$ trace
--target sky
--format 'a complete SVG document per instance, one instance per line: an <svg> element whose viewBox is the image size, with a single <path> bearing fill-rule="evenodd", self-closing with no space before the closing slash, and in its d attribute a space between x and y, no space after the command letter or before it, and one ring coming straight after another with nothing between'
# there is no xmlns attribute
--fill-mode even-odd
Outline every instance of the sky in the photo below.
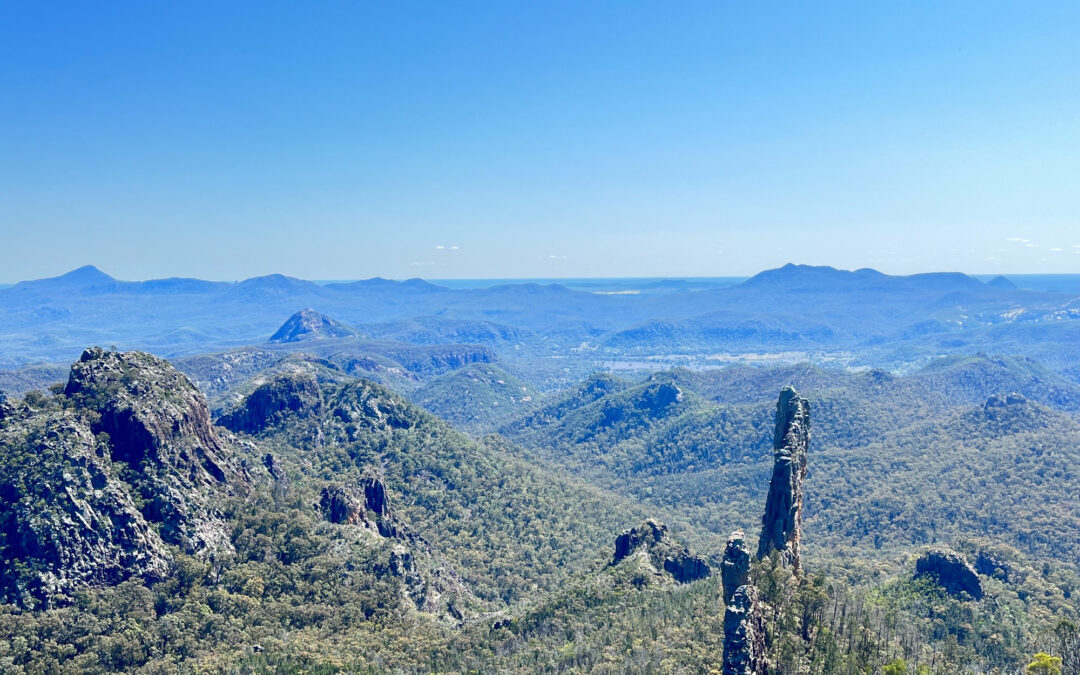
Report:
<svg viewBox="0 0 1080 675"><path fill-rule="evenodd" d="M273 272L314 279L397 278L738 276L792 262L905 273L950 270L978 273L1080 273L1080 3L1072 2L568 2L7 2L0 4L0 282L51 276L90 263L123 280L178 276L234 280Z"/></svg>

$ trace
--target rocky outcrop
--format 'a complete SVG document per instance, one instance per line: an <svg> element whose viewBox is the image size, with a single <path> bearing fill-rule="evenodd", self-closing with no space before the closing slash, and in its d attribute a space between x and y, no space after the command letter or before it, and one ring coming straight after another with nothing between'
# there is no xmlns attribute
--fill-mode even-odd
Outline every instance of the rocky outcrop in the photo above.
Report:
<svg viewBox="0 0 1080 675"><path fill-rule="evenodd" d="M684 397L682 390L674 383L666 382L653 382L646 386L630 398L606 401L601 411L601 426L610 426L623 421L637 419L642 417L655 418L665 414L676 404L682 401Z"/></svg>
<svg viewBox="0 0 1080 675"><path fill-rule="evenodd" d="M189 380L166 361L145 353L105 351L96 347L85 350L79 361L72 366L64 394L79 405L96 411L101 418L94 425L96 433L104 432L109 435L113 460L137 466L145 462L152 466L172 468L197 483L209 485L224 483L227 479L220 441L212 426L205 399Z"/></svg>
<svg viewBox="0 0 1080 675"><path fill-rule="evenodd" d="M320 510L328 521L338 524L360 525L378 532L381 537L402 537L402 531L395 521L391 514L384 483L379 479L372 477L364 477L354 485L340 484L327 485L322 489L319 505Z"/></svg>
<svg viewBox="0 0 1080 675"><path fill-rule="evenodd" d="M677 583L688 583L711 576L711 570L705 560L692 554L669 536L667 526L652 520L648 520L640 526L624 531L616 538L614 558L611 565L618 565L628 558L634 558L644 570L656 577L668 576Z"/></svg>
<svg viewBox="0 0 1080 675"><path fill-rule="evenodd" d="M293 314L286 321L270 338L270 342L277 343L287 343L320 339L349 337L357 334L355 330L335 320L312 309L307 308Z"/></svg>
<svg viewBox="0 0 1080 675"><path fill-rule="evenodd" d="M83 584L114 584L134 576L150 580L163 579L171 557L163 541L139 511L125 485L112 476L109 460L98 455L99 444L88 427L67 415L56 415L0 433L0 556L0 601L31 607L48 607L70 603L76 589Z"/></svg>
<svg viewBox="0 0 1080 675"><path fill-rule="evenodd" d="M376 477L366 475L355 483L327 485L322 489L318 508L327 520L336 524L356 526L359 531L380 537L389 548L384 550L388 557L374 567L378 575L388 575L401 580L403 596L420 611L462 619L463 609L475 603L475 598L467 586L457 575L450 564L437 553L426 539L399 524L392 514L384 483Z"/></svg>
<svg viewBox="0 0 1080 675"><path fill-rule="evenodd" d="M721 566L725 612L724 621L724 655L723 674L728 675L763 675L767 672L765 656L765 629L756 587L750 584L750 572L751 554L745 542L743 532L737 531L729 536Z"/></svg>
<svg viewBox="0 0 1080 675"><path fill-rule="evenodd" d="M765 626L757 590L754 585L742 585L736 589L726 607L724 619L724 654L722 671L724 675L765 675L768 671L768 663L766 659Z"/></svg>
<svg viewBox="0 0 1080 675"><path fill-rule="evenodd" d="M810 435L810 422L809 403L789 386L781 391L777 406L774 434L774 464L757 553L759 559L779 551L781 563L798 573L801 567L800 550L803 496L803 485L807 469L807 454Z"/></svg>
<svg viewBox="0 0 1080 675"><path fill-rule="evenodd" d="M749 577L751 557L750 551L745 542L743 531L736 531L729 536L721 565L721 572L724 603L726 607L730 603L736 589L749 583Z"/></svg>
<svg viewBox="0 0 1080 675"><path fill-rule="evenodd" d="M1021 394L1015 392L1005 395L991 395L983 405L984 412L992 413L998 410L1012 406L1023 406L1028 404L1028 399Z"/></svg>
<svg viewBox="0 0 1080 675"><path fill-rule="evenodd" d="M164 360L141 352L117 352L91 348L73 365L64 392L69 400L86 413L92 430L107 448L112 463L121 462L119 476L139 493L142 514L147 520L160 524L160 532L165 541L182 546L187 552L211 554L219 549L230 549L228 530L221 515L210 504L212 491L247 491L246 477L224 451L223 442L213 428L204 397L186 377Z"/></svg>
<svg viewBox="0 0 1080 675"><path fill-rule="evenodd" d="M983 595L981 583L974 569L963 557L955 553L939 550L929 550L916 560L915 577L930 579L948 593L955 596L965 593L979 601Z"/></svg>
<svg viewBox="0 0 1080 675"><path fill-rule="evenodd" d="M319 385L315 377L309 374L292 374L277 376L256 388L239 406L217 418L217 423L233 431L256 435L265 430L274 427L291 418L306 418L317 417L322 411L321 393Z"/></svg>

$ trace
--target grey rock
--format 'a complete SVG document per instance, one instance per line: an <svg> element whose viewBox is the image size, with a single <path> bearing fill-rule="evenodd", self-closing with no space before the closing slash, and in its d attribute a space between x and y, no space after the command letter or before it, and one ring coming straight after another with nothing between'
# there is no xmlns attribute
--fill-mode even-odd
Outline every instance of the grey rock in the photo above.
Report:
<svg viewBox="0 0 1080 675"><path fill-rule="evenodd" d="M741 585L732 594L731 601L727 604L724 619L724 644L723 671L724 675L765 675L768 671L768 663L766 659L765 626L757 591L753 585Z"/></svg>
<svg viewBox="0 0 1080 675"><path fill-rule="evenodd" d="M143 495L141 512L146 519L160 524L160 532L165 541L182 546L188 553L204 555L232 549L227 524L211 503L216 492L246 493L250 487L244 474L230 457L211 423L206 401L192 383L166 361L145 353L107 351L91 347L72 367L64 394L80 408L97 414L91 430L96 434L107 434L110 459L128 467L121 477Z"/></svg>
<svg viewBox="0 0 1080 675"><path fill-rule="evenodd" d="M267 429L277 426L291 417L305 419L319 416L322 410L321 391L317 380L309 374L279 375L259 386L238 406L219 417L216 423L233 431L256 435Z"/></svg>
<svg viewBox="0 0 1080 675"><path fill-rule="evenodd" d="M616 538L614 558L611 564L616 565L640 551L648 558L650 564L657 573L666 572L676 583L688 583L711 576L712 572L705 560L692 554L670 537L666 526L654 520L648 520L640 526L624 531Z"/></svg>
<svg viewBox="0 0 1080 675"><path fill-rule="evenodd" d="M751 554L744 540L744 535L742 531L736 531L729 536L721 565L721 572L723 588L723 595L725 607L731 603L732 596L739 587L747 585L749 581Z"/></svg>
<svg viewBox="0 0 1080 675"><path fill-rule="evenodd" d="M378 478L366 476L353 485L337 484L325 486L321 491L319 507L325 518L332 523L364 526L378 532L381 537L405 539L407 535L392 516L384 483Z"/></svg>
<svg viewBox="0 0 1080 675"><path fill-rule="evenodd" d="M98 444L88 426L70 415L60 413L0 432L0 451L9 461L15 453L32 453L29 462L16 467L5 466L0 482L0 528L6 535L0 549L0 600L29 608L59 606L71 601L74 591L82 585L114 584L135 576L151 581L165 578L171 557L162 539L137 508L125 485L112 475L109 459L98 455ZM26 566L21 572L15 563Z"/></svg>
<svg viewBox="0 0 1080 675"><path fill-rule="evenodd" d="M800 550L803 500L803 486L807 469L807 454L810 436L810 414L808 401L797 394L793 388L787 387L782 390L778 400L774 433L774 464L757 553L759 560L779 550L781 563L792 568L796 574L801 570Z"/></svg>

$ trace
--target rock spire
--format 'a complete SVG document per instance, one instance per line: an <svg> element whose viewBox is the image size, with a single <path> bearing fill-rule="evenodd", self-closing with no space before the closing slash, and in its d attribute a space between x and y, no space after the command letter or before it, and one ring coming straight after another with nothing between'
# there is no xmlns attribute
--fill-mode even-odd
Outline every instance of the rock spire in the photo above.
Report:
<svg viewBox="0 0 1080 675"><path fill-rule="evenodd" d="M790 566L796 574L800 571L800 550L803 495L803 485L807 469L807 455L810 433L809 402L798 395L792 387L786 387L781 391L777 406L774 440L774 466L763 520L757 555L759 559L769 556L773 551L779 551L782 564Z"/></svg>

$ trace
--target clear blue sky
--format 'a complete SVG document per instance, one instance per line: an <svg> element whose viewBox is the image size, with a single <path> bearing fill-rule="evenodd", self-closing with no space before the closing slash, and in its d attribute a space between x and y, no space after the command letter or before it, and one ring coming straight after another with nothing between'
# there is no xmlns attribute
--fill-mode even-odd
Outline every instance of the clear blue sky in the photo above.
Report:
<svg viewBox="0 0 1080 675"><path fill-rule="evenodd" d="M1080 2L707 2L703 3L459 2L7 2L0 6L0 281L49 276L89 262L128 280L175 275L231 280L275 271L308 278L412 277L697 276L748 274L789 261L901 273L946 269L973 272L1080 272Z"/></svg>

